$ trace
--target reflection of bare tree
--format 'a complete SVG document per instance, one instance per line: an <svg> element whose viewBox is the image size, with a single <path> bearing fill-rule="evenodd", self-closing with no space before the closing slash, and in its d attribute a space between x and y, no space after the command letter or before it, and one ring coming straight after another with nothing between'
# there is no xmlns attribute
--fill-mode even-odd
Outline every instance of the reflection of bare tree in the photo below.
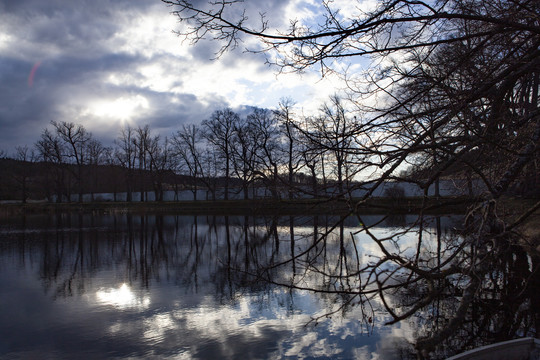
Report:
<svg viewBox="0 0 540 360"><path fill-rule="evenodd" d="M535 335L535 328L523 326L522 319L513 318L512 330L505 332L503 336L478 337L484 327L501 326L500 312L494 311L504 308L508 302L529 309L534 302L507 298L504 293L526 294L531 278L538 268L531 265L524 273L522 268L518 276L522 281L504 281L508 274L516 274L517 250L525 260L528 256L518 244L517 237L493 224L484 224L478 218L465 233L470 235L443 234L439 217L429 230L434 232L432 240L426 239L425 219L420 217L416 224L418 228L417 235L411 237L416 244L406 247L398 240L416 231L412 228L384 236L376 234L371 227L364 224L362 230L377 246L381 254L363 268L359 267L359 273L364 273L366 279L355 287L365 296L375 292L384 309L391 317L390 324L397 322L420 317L426 321L423 327L431 329L420 335L415 345L421 357L433 357L433 351L465 349L479 344L508 339L531 331ZM484 315L479 317L478 306L484 302L491 303L491 311L483 311ZM512 311L513 316L518 315L519 311ZM477 238L479 229L483 235ZM478 229L478 223L485 228Z"/></svg>
<svg viewBox="0 0 540 360"><path fill-rule="evenodd" d="M473 243L465 250L459 266L455 266L452 276L446 276L440 281L418 281L415 285L418 291L399 294L402 298L397 301L402 304L412 303L421 294L433 300L421 309L417 305L410 307L419 311L431 311L436 321L431 322L429 329L417 342L416 347L426 356L433 350L441 357L445 355L445 349L464 350L472 347L513 338L518 334L525 336L537 336L539 314L535 309L538 299L539 284L537 279L538 259L528 255L520 245L512 244L512 240L501 238L484 247ZM408 300L404 301L403 295L409 296Z"/></svg>
<svg viewBox="0 0 540 360"><path fill-rule="evenodd" d="M477 219L462 234L445 230L440 217L432 218L422 216L406 226L387 232L379 230L386 221L384 217L373 222L358 215L359 227L347 233L346 218L332 219L329 226L315 227L309 235L310 241L296 230L299 224L292 218L288 219L287 240L292 241L289 257L272 258L265 267L250 270L253 275L269 283L299 290L308 290L322 297L331 297L337 305L316 321L336 313L346 313L354 305L360 305L363 322L368 329L373 325L375 312L383 310L389 317L388 324L404 321L422 321L415 346L419 358L435 358L448 356L460 350L524 335L536 336L539 315L535 308L538 301L538 257L526 252L519 242L521 237L500 227L498 223L487 224ZM367 240L377 248L367 258L358 243ZM478 226L483 226L481 241L473 230L479 231Z"/></svg>

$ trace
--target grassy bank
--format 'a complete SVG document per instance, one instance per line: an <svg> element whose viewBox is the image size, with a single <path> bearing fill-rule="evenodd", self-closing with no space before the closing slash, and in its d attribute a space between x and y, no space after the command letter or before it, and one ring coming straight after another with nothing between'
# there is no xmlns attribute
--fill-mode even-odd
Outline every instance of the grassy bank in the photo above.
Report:
<svg viewBox="0 0 540 360"><path fill-rule="evenodd" d="M386 198L377 198L361 203L336 200L320 200L316 199L302 200L238 200L161 202L99 202L77 203L52 203L4 204L0 205L0 213L4 215L16 215L55 212L95 212L99 213L126 212L138 213L145 212L161 212L181 214L200 214L233 215L244 214L263 215L267 214L294 215L327 214L344 215L349 213L352 209L363 214L416 213L423 208L426 213L436 214L453 213L463 213L472 202L470 198L450 198L434 199L410 198L402 199L398 201Z"/></svg>

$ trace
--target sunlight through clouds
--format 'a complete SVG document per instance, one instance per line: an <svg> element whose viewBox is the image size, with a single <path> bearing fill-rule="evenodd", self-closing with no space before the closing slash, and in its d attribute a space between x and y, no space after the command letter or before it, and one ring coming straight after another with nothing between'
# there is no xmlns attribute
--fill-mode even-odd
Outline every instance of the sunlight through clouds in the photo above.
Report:
<svg viewBox="0 0 540 360"><path fill-rule="evenodd" d="M121 97L111 101L103 101L97 103L91 107L91 112L99 117L107 117L123 121L126 121L132 118L139 112L149 109L149 102L143 95L136 95L129 97Z"/></svg>

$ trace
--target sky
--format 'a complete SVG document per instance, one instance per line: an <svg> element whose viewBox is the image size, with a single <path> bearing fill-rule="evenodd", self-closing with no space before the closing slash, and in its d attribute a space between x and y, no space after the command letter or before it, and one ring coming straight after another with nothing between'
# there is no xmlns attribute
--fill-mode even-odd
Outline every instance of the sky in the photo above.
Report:
<svg viewBox="0 0 540 360"><path fill-rule="evenodd" d="M148 124L154 133L167 136L179 129L182 124L198 123L210 116L213 111L227 107L242 109L251 106L276 108L280 100L287 97L295 101L297 112L312 112L342 86L336 78L324 77L315 69L302 74L278 74L278 69L266 65L262 54L245 53L242 47L214 59L220 43L204 40L194 45L175 35L183 27L171 13L172 8L158 0L0 0L0 149L12 155L16 146L24 145L33 146L50 121L66 121L81 124L107 146L111 146L123 126L130 125L136 127ZM250 0L246 3L248 14L264 11L274 27L283 26L288 18L316 19L317 0L284 0L264 1Z"/></svg>

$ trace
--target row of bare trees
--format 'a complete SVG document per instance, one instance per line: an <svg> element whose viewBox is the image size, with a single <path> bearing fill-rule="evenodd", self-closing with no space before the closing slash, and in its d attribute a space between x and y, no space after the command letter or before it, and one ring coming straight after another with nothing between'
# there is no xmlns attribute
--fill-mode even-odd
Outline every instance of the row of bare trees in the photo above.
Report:
<svg viewBox="0 0 540 360"><path fill-rule="evenodd" d="M50 127L44 130L33 148L26 146L17 147L14 159L22 162L13 173L24 202L39 186L39 192L52 201L76 200L83 201L83 194L90 194L93 201L95 192L125 192L127 201L148 201L148 191L153 191L155 201L163 200L164 190L174 190L176 195L182 189L190 189L195 201L202 190L206 192L206 198L229 200L233 191L236 199L240 196L245 199L266 196L266 191L274 198L286 197L292 199L300 194L312 196L329 195L343 197L356 174L361 170L362 159L351 152L355 145L354 134L349 130L358 126L359 120L349 115L339 96L333 96L321 108L319 114L310 117L296 115L293 100L283 100L275 110L254 108L245 118L229 108L218 110L200 124L185 124L168 137L154 134L148 126L124 127L112 147L103 146L83 125L69 122L51 122ZM39 163L39 169L31 170L27 163ZM134 200L134 193L141 194Z"/></svg>
<svg viewBox="0 0 540 360"><path fill-rule="evenodd" d="M352 143L352 135L345 131L346 127L356 119L350 118L340 99L335 95L328 103L323 105L319 115L310 117L299 117L295 115L293 103L289 100L283 100L275 111L256 108L244 119L230 109L219 110L215 112L199 126L195 125L183 126L172 138L172 153L179 155L178 167L188 175L201 180L207 188L214 189L215 185L210 182L218 177L223 177L224 199L229 199L230 179L236 179L240 185L245 199L249 198L249 189L252 184L268 189L275 198L279 197L283 188L287 189L287 197L291 200L300 189L296 185L304 185L301 190L316 196L323 188L326 192L330 183L338 188L333 190L343 194L344 184L352 180L357 171L348 160L347 154L339 150ZM193 185L194 199L196 195L196 184Z"/></svg>

